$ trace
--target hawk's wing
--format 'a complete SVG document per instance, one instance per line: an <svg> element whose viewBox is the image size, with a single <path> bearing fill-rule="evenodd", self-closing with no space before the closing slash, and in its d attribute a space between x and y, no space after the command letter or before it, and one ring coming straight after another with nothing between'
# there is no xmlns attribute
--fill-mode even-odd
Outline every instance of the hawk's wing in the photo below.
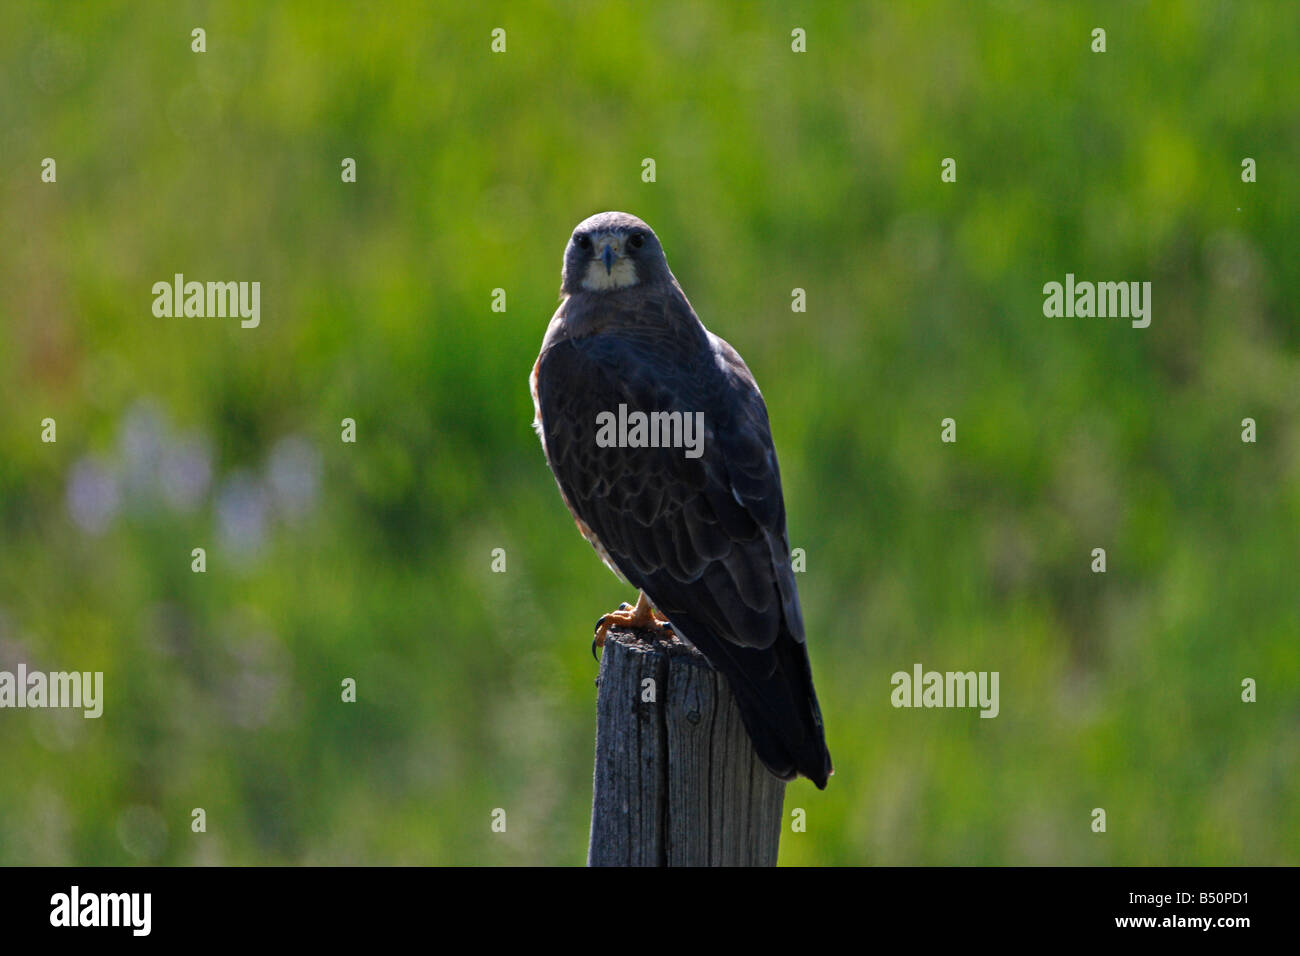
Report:
<svg viewBox="0 0 1300 956"><path fill-rule="evenodd" d="M704 330L679 292L646 308L686 310L691 321L616 322L608 331L552 344L538 361L537 389L544 444L550 465L568 505L627 580L646 593L653 603L729 680L759 757L777 775L787 779L799 771L823 787L831 769L806 653L801 613L789 552L779 472L764 401L741 357L727 343ZM618 414L620 403L632 411L703 413L704 431L701 457L687 457L683 447L656 448L598 447L597 416L603 411Z"/></svg>

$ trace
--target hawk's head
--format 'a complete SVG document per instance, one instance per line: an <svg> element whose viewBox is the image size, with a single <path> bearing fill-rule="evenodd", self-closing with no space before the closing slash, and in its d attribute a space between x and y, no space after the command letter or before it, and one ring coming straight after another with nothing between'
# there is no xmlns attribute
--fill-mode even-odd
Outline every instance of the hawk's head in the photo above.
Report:
<svg viewBox="0 0 1300 956"><path fill-rule="evenodd" d="M591 216L576 227L567 246L562 275L562 293L571 295L580 291L608 292L636 285L646 285L672 278L660 242L651 228L637 217L625 213L610 211Z"/></svg>

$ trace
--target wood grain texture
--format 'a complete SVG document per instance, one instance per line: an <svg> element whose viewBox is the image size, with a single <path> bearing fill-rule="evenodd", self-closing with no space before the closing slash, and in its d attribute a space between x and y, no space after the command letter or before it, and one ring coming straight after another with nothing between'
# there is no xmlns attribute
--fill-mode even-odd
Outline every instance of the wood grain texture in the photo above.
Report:
<svg viewBox="0 0 1300 956"><path fill-rule="evenodd" d="M782 823L784 783L769 773L757 759L726 680L716 673L698 651L680 641L657 642L638 632L610 630L602 657L597 704L597 734L588 865L642 866L775 865ZM648 700L646 680L653 681L653 700Z"/></svg>

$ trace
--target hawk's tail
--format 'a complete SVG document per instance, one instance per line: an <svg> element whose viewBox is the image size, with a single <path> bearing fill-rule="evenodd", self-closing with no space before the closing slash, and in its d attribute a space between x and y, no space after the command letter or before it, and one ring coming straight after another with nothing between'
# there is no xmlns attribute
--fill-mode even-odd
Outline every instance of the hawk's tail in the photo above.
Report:
<svg viewBox="0 0 1300 956"><path fill-rule="evenodd" d="M833 771L805 644L789 634L782 634L768 649L726 647L720 669L726 674L758 757L773 774L785 781L798 775L806 776L820 789L824 789Z"/></svg>

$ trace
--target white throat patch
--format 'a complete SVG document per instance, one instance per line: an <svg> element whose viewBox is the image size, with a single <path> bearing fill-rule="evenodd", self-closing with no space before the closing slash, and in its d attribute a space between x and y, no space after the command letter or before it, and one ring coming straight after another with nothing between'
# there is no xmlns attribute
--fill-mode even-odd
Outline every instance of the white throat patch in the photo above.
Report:
<svg viewBox="0 0 1300 956"><path fill-rule="evenodd" d="M586 274L581 283L584 290L603 291L631 286L639 282L634 264L630 259L623 257L615 260L612 270L607 273L603 262L597 259L590 262Z"/></svg>

